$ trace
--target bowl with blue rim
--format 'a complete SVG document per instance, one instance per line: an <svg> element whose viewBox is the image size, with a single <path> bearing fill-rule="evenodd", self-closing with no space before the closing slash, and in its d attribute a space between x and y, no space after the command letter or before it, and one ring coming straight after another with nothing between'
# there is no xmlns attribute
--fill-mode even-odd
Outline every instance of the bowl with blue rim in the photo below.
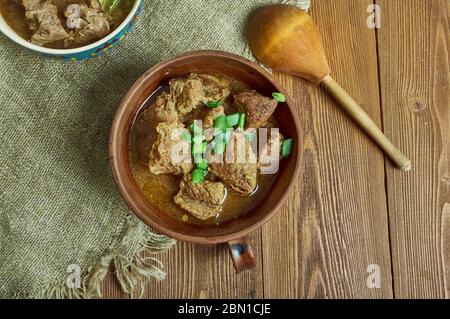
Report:
<svg viewBox="0 0 450 319"><path fill-rule="evenodd" d="M92 58L100 56L111 49L123 39L132 29L142 12L143 0L135 0L132 5L128 14L122 22L110 33L104 37L92 43L75 48L61 49L50 48L35 44L21 36L12 28L5 18L0 13L0 31L13 41L18 44L41 55L58 58L70 61L74 61ZM106 2L110 1L111 3L115 0L106 0ZM104 1L98 1L102 3Z"/></svg>

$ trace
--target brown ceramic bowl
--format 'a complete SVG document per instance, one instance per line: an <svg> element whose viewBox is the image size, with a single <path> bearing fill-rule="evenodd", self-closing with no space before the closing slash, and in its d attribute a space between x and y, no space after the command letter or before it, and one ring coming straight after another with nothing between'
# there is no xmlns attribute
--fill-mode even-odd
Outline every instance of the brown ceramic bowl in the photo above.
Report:
<svg viewBox="0 0 450 319"><path fill-rule="evenodd" d="M159 64L154 67L141 76L132 87L122 101L116 115L111 129L109 150L110 160L112 171L122 197L136 216L149 226L162 233L177 240L203 244L229 243L237 271L254 266L254 258L252 248L247 235L261 226L274 216L284 201L297 180L300 166L303 143L300 125L295 111L295 107L285 91L268 72L247 59L234 55L217 51L197 51L182 55ZM295 143L291 155L280 163L280 168L272 190L268 196L251 211L238 219L224 223L218 226L201 226L188 224L177 220L154 208L146 200L135 183L130 169L129 156L129 143L133 123L137 115L148 96L162 84L173 78L186 76L192 72L201 73L220 73L242 81L259 92L269 96L276 91L283 93L287 98L287 102L279 105L274 115L279 123L281 133L285 136L295 138Z"/></svg>

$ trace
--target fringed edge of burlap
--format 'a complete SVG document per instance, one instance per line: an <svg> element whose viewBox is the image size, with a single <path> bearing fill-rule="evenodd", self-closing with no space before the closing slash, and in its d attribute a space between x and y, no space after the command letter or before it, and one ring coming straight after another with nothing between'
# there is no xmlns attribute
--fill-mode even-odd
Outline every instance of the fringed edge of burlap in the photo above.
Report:
<svg viewBox="0 0 450 319"><path fill-rule="evenodd" d="M35 298L42 299L79 299L102 298L102 285L111 268L114 267L114 273L123 292L130 295L142 297L145 285L152 277L158 280L163 280L166 276L163 265L158 259L151 255L165 251L171 248L176 242L175 240L162 235L156 234L146 228L136 244L130 245L136 247L130 250L129 239L135 239L136 235L134 232L138 226L133 226L130 218L127 218L125 225L120 247L116 249L108 249L101 258L98 264L90 267L87 274L84 278L80 288L69 288L66 282L56 281L51 283L44 288Z"/></svg>

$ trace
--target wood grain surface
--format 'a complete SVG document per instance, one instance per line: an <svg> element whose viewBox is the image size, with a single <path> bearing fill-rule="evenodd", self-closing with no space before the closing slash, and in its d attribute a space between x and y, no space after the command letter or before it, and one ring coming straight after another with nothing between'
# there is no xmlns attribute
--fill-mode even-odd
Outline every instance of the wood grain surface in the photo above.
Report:
<svg viewBox="0 0 450 319"><path fill-rule="evenodd" d="M443 257L441 239L448 242L450 233L443 233L442 222L445 203L450 203L450 130L449 27L449 1L445 0L422 1L418 0L382 0L378 1L384 13L382 25L378 36L383 121L385 133L396 143L403 146L404 150L411 157L413 169L409 174L402 174L387 163L386 168L394 284L395 296L400 298L445 297L443 261L447 262L447 280L449 275L448 268L448 255Z"/></svg>
<svg viewBox="0 0 450 319"><path fill-rule="evenodd" d="M313 0L312 14L322 33L333 76L360 104L394 143L413 160L412 172L406 174L393 167L373 142L362 133L323 90L303 80L280 74L275 75L295 101L305 134L305 148L302 175L289 199L277 216L252 236L258 260L257 269L236 275L226 245L204 246L182 243L161 256L168 275L164 282L150 281L145 288L144 298L421 298L450 298L450 149L449 4L448 0L375 0L381 10L381 29L367 28L369 0ZM111 275L104 286L104 298L126 298ZM381 288L368 288L366 283L370 264L380 268Z"/></svg>

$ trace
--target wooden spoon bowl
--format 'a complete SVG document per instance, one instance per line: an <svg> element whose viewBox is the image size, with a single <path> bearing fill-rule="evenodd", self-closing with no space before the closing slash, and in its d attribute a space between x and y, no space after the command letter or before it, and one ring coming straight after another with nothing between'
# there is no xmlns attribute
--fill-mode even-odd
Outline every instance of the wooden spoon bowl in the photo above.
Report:
<svg viewBox="0 0 450 319"><path fill-rule="evenodd" d="M305 78L317 84L321 83L325 77L331 73L324 51L321 36L311 16L304 11L294 6L288 5L273 5L262 8L254 17L248 27L248 37L251 50L258 59L276 71L290 74Z"/></svg>

